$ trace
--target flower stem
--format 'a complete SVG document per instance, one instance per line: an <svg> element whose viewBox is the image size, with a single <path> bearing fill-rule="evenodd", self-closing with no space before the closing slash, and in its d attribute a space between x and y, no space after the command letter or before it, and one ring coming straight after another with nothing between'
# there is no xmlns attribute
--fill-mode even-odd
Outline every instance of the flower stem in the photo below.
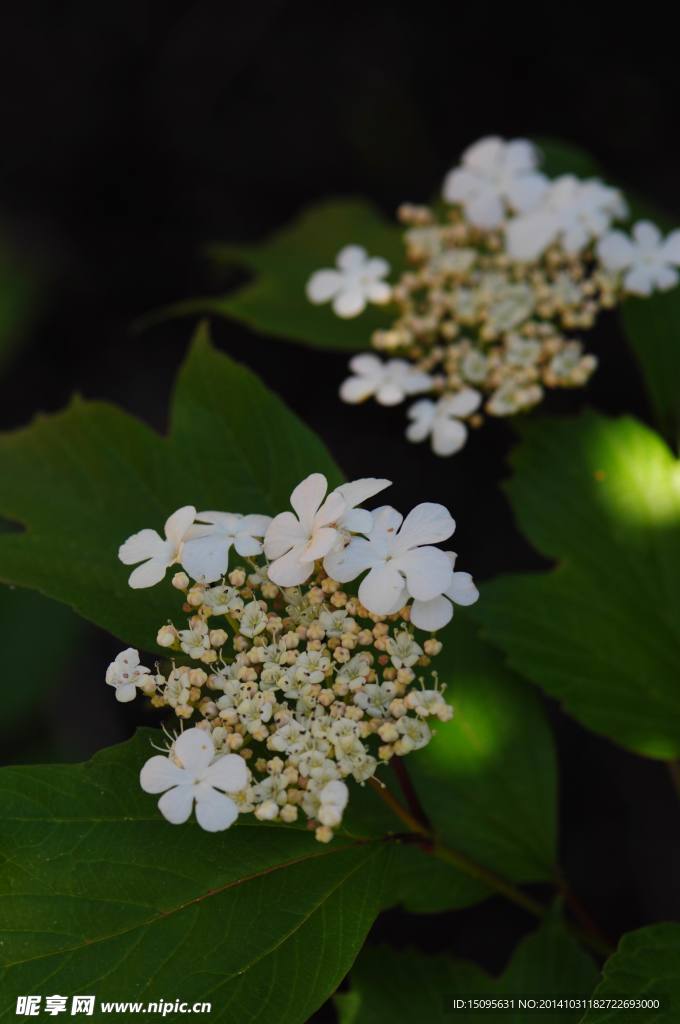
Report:
<svg viewBox="0 0 680 1024"><path fill-rule="evenodd" d="M407 805L412 814L426 829L431 830L430 822L418 796L403 759L399 757L392 757L390 764L394 772L399 784Z"/></svg>
<svg viewBox="0 0 680 1024"><path fill-rule="evenodd" d="M421 837L421 844L424 851L440 860L447 863L496 892L500 894L538 919L545 918L549 909L508 880L480 864L461 852L439 842L430 827L410 810L403 806L391 791L375 778L370 778L369 783L380 798L403 823L413 835ZM578 938L596 952L606 956L612 951L610 946L588 918L588 926L584 923L570 926Z"/></svg>

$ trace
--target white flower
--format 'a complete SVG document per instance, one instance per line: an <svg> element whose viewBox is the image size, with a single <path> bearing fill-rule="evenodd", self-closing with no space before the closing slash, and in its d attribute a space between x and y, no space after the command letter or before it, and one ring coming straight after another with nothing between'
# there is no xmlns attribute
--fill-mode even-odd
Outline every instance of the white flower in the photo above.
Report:
<svg viewBox="0 0 680 1024"><path fill-rule="evenodd" d="M211 583L223 577L228 568L229 550L233 545L238 554L244 557L259 555L262 551L261 541L271 521L271 517L257 514L244 515L212 511L196 513L196 522L186 534L181 556L182 565L194 580Z"/></svg>
<svg viewBox="0 0 680 1024"><path fill-rule="evenodd" d="M181 824L189 818L195 801L197 822L204 830L212 832L222 831L234 823L238 815L237 805L226 794L242 790L248 783L248 771L245 760L238 755L229 754L215 758L214 743L209 733L201 729L193 728L182 733L175 742L170 756L157 755L147 761L140 773L140 785L145 792L153 794L163 793L157 805L164 817L173 824Z"/></svg>
<svg viewBox="0 0 680 1024"><path fill-rule="evenodd" d="M609 228L612 221L626 215L627 208L621 193L596 179L581 180L572 175L563 175L554 180L537 208L524 215L511 220L507 225L506 242L509 255L517 260L526 261L537 259L549 245L559 241L567 253L576 254L586 247L593 239L601 237Z"/></svg>
<svg viewBox="0 0 680 1024"><path fill-rule="evenodd" d="M269 578L281 587L294 587L308 579L314 569L314 562L342 543L344 532L370 529L372 515L366 510L357 508L358 502L366 500L391 484L386 479L366 478L344 484L326 496L327 480L321 473L315 473L304 479L294 490L291 496L291 504L297 516L290 512L281 513L273 519L265 535L264 548L266 557L273 560L269 568Z"/></svg>
<svg viewBox="0 0 680 1024"><path fill-rule="evenodd" d="M391 294L390 286L383 280L389 272L390 268L388 262L379 257L369 258L365 249L358 245L347 245L339 252L336 259L336 269L323 269L313 273L306 285L307 298L314 304L322 304L332 300L332 309L340 318L353 318L364 310L367 303L383 304L389 301Z"/></svg>
<svg viewBox="0 0 680 1024"><path fill-rule="evenodd" d="M210 647L208 624L195 617L191 621L191 628L186 630L180 630L178 633L181 649L192 658L199 659Z"/></svg>
<svg viewBox="0 0 680 1024"><path fill-rule="evenodd" d="M339 780L334 780L327 783L319 794L320 808L316 816L321 824L330 827L336 827L340 824L343 812L349 799L349 791L347 785Z"/></svg>
<svg viewBox="0 0 680 1024"><path fill-rule="evenodd" d="M472 415L478 408L481 402L481 395L476 389L464 388L455 394L444 395L436 402L429 399L421 399L408 409L407 416L413 421L406 430L406 436L409 441L417 443L423 441L430 435L432 449L438 456L449 456L460 450L465 444L468 434L468 428L459 418Z"/></svg>
<svg viewBox="0 0 680 1024"><path fill-rule="evenodd" d="M260 606L259 601L255 600L245 606L241 615L239 622L239 632L243 635L249 638L253 638L265 629L267 622L267 616Z"/></svg>
<svg viewBox="0 0 680 1024"><path fill-rule="evenodd" d="M600 240L597 249L598 257L607 270L618 272L624 271L623 284L627 292L639 295L650 295L654 289L665 291L677 285L679 277L676 267L680 265L680 230L675 230L664 239L658 227L649 221L638 221L632 229L632 238L619 231L613 231Z"/></svg>
<svg viewBox="0 0 680 1024"><path fill-rule="evenodd" d="M117 655L115 659L109 666L106 673L106 683L114 687L116 699L120 702L129 702L135 698L137 687L143 686L145 675L149 673L149 669L140 665L138 651L132 648L128 648Z"/></svg>
<svg viewBox="0 0 680 1024"><path fill-rule="evenodd" d="M427 601L443 593L450 586L452 575L451 563L446 553L430 545L448 539L455 531L455 522L443 505L422 502L405 519L393 508L386 506L373 513L372 527L366 538L354 537L344 549L331 552L324 561L324 567L331 577L341 583L349 582L366 570L370 570L360 585L358 595L361 602L370 612L382 615L396 613L409 597Z"/></svg>
<svg viewBox="0 0 680 1024"><path fill-rule="evenodd" d="M536 148L527 140L521 139L506 141L499 137L491 136L481 139L463 152L460 166L449 172L442 187L445 201L461 204L469 221L480 228L495 228L503 222L508 207L516 211L523 212L530 209L538 203L545 191L548 183L546 177L536 170L538 161Z"/></svg>
<svg viewBox="0 0 680 1024"><path fill-rule="evenodd" d="M384 362L373 354L360 354L351 359L349 365L354 375L346 379L341 386L339 394L342 400L350 404L357 404L374 395L379 404L387 406L399 404L406 396L431 391L434 380L427 374L416 369L404 359L391 359Z"/></svg>
<svg viewBox="0 0 680 1024"><path fill-rule="evenodd" d="M153 586L164 578L167 568L180 561L180 556L184 539L195 518L196 510L194 506L184 506L171 515L167 520L164 528L165 540L153 529L144 529L129 537L119 549L118 556L121 562L127 566L142 562L131 574L128 581L130 586L135 589Z"/></svg>
<svg viewBox="0 0 680 1024"><path fill-rule="evenodd" d="M474 604L479 599L479 593L470 574L466 572L454 572L450 584L442 594L428 601L417 600L413 602L411 610L411 621L416 627L429 631L435 631L446 625L452 617L454 612L454 605L467 606ZM457 556L454 552L446 552L453 571Z"/></svg>
<svg viewBox="0 0 680 1024"><path fill-rule="evenodd" d="M419 657L423 654L423 650L410 634L406 631L402 631L394 637L388 638L386 648L392 664L397 669L404 667L410 668L415 664Z"/></svg>

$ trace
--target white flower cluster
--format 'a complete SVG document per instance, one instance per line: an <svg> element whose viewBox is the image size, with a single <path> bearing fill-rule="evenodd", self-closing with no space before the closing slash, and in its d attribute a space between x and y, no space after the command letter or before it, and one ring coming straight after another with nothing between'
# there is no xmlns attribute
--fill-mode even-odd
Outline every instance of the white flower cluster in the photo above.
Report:
<svg viewBox="0 0 680 1024"><path fill-rule="evenodd" d="M328 493L326 477L316 472L301 482L291 494L291 509L273 517L197 511L191 505L176 511L165 524L165 539L151 529L133 535L120 547L119 558L126 564L140 563L128 579L133 588L159 583L171 565L182 566L171 582L184 595L185 626L169 622L160 627L156 642L170 654L167 667L145 668L134 648L123 651L108 668L106 680L123 703L143 692L155 707L172 709L182 724L192 722L171 743L168 752L151 757L140 773L144 791L161 795L158 808L172 824L187 821L194 806L198 825L212 832L228 828L241 813L252 813L260 820L294 823L302 811L322 843L331 840L349 798L348 777L364 784L384 762L427 745L432 735L427 719L449 720L452 713L435 672L424 673L443 645L434 637L418 637L416 629L433 632L451 620L454 604L471 605L479 596L470 574L455 571L456 554L434 546L452 536L456 524L444 506L431 503L418 504L405 519L390 505L370 511L360 506L388 486L390 481L370 478L347 483ZM360 579L356 593L344 586ZM232 546L237 558L229 565Z"/></svg>
<svg viewBox="0 0 680 1024"><path fill-rule="evenodd" d="M630 236L611 226L629 215L622 193L596 179L580 179L568 173L551 180L539 170L539 152L528 140L487 137L470 146L444 181L445 214L426 207L403 206L398 213L405 226L407 268L391 288L384 281L390 268L355 245L341 250L336 271L319 271L308 281L308 296L313 303L334 299L335 311L344 316L358 315L369 301L391 302L396 315L390 328L373 332L372 347L397 359L362 354L350 360L351 375L340 388L341 399L354 404L373 396L380 404L394 405L413 395L431 393L409 407L407 438L414 443L430 438L433 451L442 457L454 454L465 444L469 426L481 426L484 414L501 418L529 409L543 400L546 388L583 386L597 366L595 357L586 353L574 333L592 327L600 310L615 306L627 293L642 296L677 285L680 262L680 230L664 239L656 226L644 220L634 225Z"/></svg>

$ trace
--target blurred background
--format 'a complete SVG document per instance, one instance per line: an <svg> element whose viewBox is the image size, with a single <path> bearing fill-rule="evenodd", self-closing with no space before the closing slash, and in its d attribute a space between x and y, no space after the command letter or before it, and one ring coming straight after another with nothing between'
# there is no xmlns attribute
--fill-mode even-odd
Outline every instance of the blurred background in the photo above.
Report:
<svg viewBox="0 0 680 1024"><path fill-rule="evenodd" d="M139 332L133 325L150 310L185 298L227 289L201 252L209 241L258 239L289 220L305 204L331 194L367 194L390 216L399 201L426 201L465 146L483 134L561 137L588 149L611 174L679 217L680 141L674 129L680 88L671 61L601 52L576 62L573 54L489 54L487 34L414 4L406 14L385 3L338 9L279 2L45 2L4 5L0 20L0 426L7 431L25 424L38 412L61 409L73 392L114 401L163 430L172 383L194 327L190 320L173 321ZM462 567L482 580L507 570L541 568L545 564L518 534L500 487L513 434L507 424L491 422L455 459L443 461L403 441L403 412L369 406L349 410L334 399L347 359L257 337L238 324L216 321L212 329L219 345L254 368L322 436L348 476L380 474L396 480L390 501L403 508L422 499L444 501L454 512ZM671 898L669 883L680 862L680 817L663 766L634 757L580 729L550 704L562 765L563 860L573 885L609 935L680 914L680 879ZM3 665L16 684L0 730L3 761L80 760L130 734L146 713L116 704L103 686L105 667L120 645L56 605L4 589L0 593L0 618L13 643ZM467 911L408 921L408 939L431 949L446 948L498 971L530 921L497 899ZM551 396L546 408L558 414L590 405L608 413L648 414L639 373L612 315L588 339L601 365L587 391ZM378 921L375 935L395 935L396 911ZM32 626L49 622L36 653Z"/></svg>

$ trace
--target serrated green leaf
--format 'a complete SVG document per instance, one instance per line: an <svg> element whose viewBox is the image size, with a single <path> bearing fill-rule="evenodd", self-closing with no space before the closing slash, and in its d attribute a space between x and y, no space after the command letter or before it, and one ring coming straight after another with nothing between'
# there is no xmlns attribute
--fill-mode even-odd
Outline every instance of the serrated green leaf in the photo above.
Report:
<svg viewBox="0 0 680 1024"><path fill-rule="evenodd" d="M351 973L352 1015L345 1018L352 1024L392 1024L396 1021L426 1021L430 1024L447 1024L452 1018L464 1024L472 1024L480 1019L504 1021L508 1024L526 1024L527 1011L516 1008L490 1009L466 1009L455 1004L454 1000L472 998L498 999L537 995L558 997L590 994L598 973L591 959L566 932L558 917L552 913L538 930L520 943L505 971L497 978L490 977L473 962L456 960L442 955L431 956L409 949L397 951L386 947L367 947L361 954ZM578 1020L581 1010L563 1010L558 1017L567 1024ZM552 1019L536 1013L537 1020Z"/></svg>
<svg viewBox="0 0 680 1024"><path fill-rule="evenodd" d="M539 551L559 563L554 571L503 577L485 586L473 614L481 620L489 637L506 652L510 665L562 702L566 710L583 724L637 753L663 759L680 757L680 575L680 467L662 439L631 417L613 420L589 412L577 419L535 420L522 426L523 439L511 458L514 474L507 488L520 528Z"/></svg>
<svg viewBox="0 0 680 1024"><path fill-rule="evenodd" d="M370 336L375 329L389 325L393 318L388 308L369 305L361 315L352 319L342 319L334 314L329 304L314 305L306 298L305 285L315 270L334 266L337 254L346 244L360 244L373 256L383 256L395 269L405 261L399 225L388 223L368 201L360 199L333 199L308 207L294 222L261 243L246 245L215 245L212 254L218 266L242 266L252 273L252 279L224 296L186 301L160 313L172 315L193 315L216 314L241 321L253 330L268 337L283 338L321 348L340 350L363 350L370 347Z"/></svg>
<svg viewBox="0 0 680 1024"><path fill-rule="evenodd" d="M480 865L516 883L548 881L554 877L556 834L556 760L553 740L540 700L529 686L504 667L498 654L479 639L466 611L459 611L441 636L445 648L432 664L448 687L447 697L454 706L453 720L436 726L436 735L428 746L402 760L439 840ZM492 891L486 884L447 864L438 861L409 842L395 850L390 898L414 912L430 912L467 906L487 897ZM404 831L398 819L372 791L354 790L347 816L348 827L361 835ZM398 799L404 801L393 771L386 768L377 773Z"/></svg>
<svg viewBox="0 0 680 1024"><path fill-rule="evenodd" d="M0 770L0 839L2 914L0 929L0 1019L13 1018L18 994L95 994L99 999L211 1001L214 1022L302 1024L332 992L350 967L380 906L383 877L389 855L388 843L336 841L324 847L305 829L240 823L223 834L208 834L192 823L173 828L157 812L154 798L140 791L138 770L150 753L148 733L141 733L129 743L104 751L85 765L8 768Z"/></svg>
<svg viewBox="0 0 680 1024"><path fill-rule="evenodd" d="M117 561L118 546L130 534L146 526L160 529L170 512L185 504L244 512L275 513L288 506L289 492L308 472L323 471L333 486L341 481L340 473L322 443L248 370L211 347L206 330L201 328L178 378L168 438L162 437L115 406L77 399L62 414L38 417L29 427L0 437L0 514L26 527L24 532L0 533L0 580L31 588L74 607L80 614L137 647L153 650L156 631L167 620L170 582L149 590L132 592L127 585L128 570Z"/></svg>
<svg viewBox="0 0 680 1024"><path fill-rule="evenodd" d="M592 996L603 1000L633 998L653 1000L656 996L662 1000L662 1007L635 1010L612 1007L592 1008L581 1018L582 1024L627 1024L633 1021L637 1024L661 1024L680 1019L680 925L676 923L665 923L646 927L624 935L617 950L604 965L602 978Z"/></svg>

